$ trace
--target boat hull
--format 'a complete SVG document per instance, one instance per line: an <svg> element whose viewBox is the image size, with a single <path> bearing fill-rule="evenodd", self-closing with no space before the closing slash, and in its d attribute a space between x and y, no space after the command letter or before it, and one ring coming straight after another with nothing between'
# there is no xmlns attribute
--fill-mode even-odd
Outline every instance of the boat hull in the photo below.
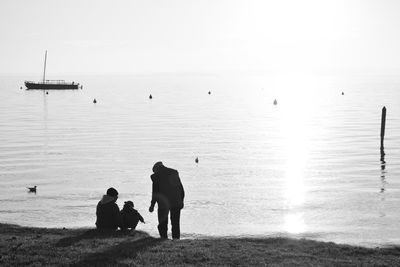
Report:
<svg viewBox="0 0 400 267"><path fill-rule="evenodd" d="M25 82L26 89L29 90L70 90L79 89L79 84L71 83L39 83L29 82Z"/></svg>

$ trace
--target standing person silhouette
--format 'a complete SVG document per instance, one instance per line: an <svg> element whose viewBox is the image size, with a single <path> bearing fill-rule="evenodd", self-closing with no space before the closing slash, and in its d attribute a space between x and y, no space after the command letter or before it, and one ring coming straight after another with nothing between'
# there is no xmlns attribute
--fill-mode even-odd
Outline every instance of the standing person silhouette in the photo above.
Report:
<svg viewBox="0 0 400 267"><path fill-rule="evenodd" d="M153 212L156 201L158 205L158 230L161 238L168 239L168 214L170 213L172 236L173 239L180 239L180 213L184 206L184 195L185 197L184 189L179 177L178 171L164 166L162 162L156 162L153 167L153 174L151 175L152 185L152 197L151 204L149 208L149 212Z"/></svg>

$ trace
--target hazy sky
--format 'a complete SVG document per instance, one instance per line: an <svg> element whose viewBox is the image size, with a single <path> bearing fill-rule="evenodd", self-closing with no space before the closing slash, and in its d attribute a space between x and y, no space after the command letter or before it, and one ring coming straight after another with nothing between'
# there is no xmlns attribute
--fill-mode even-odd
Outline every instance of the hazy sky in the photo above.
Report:
<svg viewBox="0 0 400 267"><path fill-rule="evenodd" d="M274 1L262 0L116 0L112 1L98 0L0 0L0 73L24 73L41 74L43 66L44 52L48 50L48 73L120 73L177 72L257 71L330 70L364 69L379 72L400 70L400 1L394 0L342 0L325 1L321 0L278 0Z"/></svg>

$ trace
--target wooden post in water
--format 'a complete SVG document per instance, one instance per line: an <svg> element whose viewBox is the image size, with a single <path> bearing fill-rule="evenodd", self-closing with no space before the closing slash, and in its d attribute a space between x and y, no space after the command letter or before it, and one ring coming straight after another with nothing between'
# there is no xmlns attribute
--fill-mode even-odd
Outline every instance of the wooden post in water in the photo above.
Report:
<svg viewBox="0 0 400 267"><path fill-rule="evenodd" d="M380 150L381 148L381 153L383 152L384 146L384 138L385 132L386 116L386 109L385 105L382 109L381 126L381 135L380 133L381 141L381 145Z"/></svg>

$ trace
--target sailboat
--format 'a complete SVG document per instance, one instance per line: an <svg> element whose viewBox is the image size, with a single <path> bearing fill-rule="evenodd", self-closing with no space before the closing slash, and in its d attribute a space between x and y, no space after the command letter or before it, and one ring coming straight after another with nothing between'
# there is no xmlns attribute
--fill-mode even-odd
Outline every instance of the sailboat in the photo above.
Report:
<svg viewBox="0 0 400 267"><path fill-rule="evenodd" d="M66 82L63 80L46 80L46 68L47 56L47 52L46 50L45 55L44 68L43 79L41 82L37 82L27 81L24 82L27 90L35 89L50 90L54 89L58 90L73 89L77 89L81 88L82 90L82 86L78 83L72 82Z"/></svg>

